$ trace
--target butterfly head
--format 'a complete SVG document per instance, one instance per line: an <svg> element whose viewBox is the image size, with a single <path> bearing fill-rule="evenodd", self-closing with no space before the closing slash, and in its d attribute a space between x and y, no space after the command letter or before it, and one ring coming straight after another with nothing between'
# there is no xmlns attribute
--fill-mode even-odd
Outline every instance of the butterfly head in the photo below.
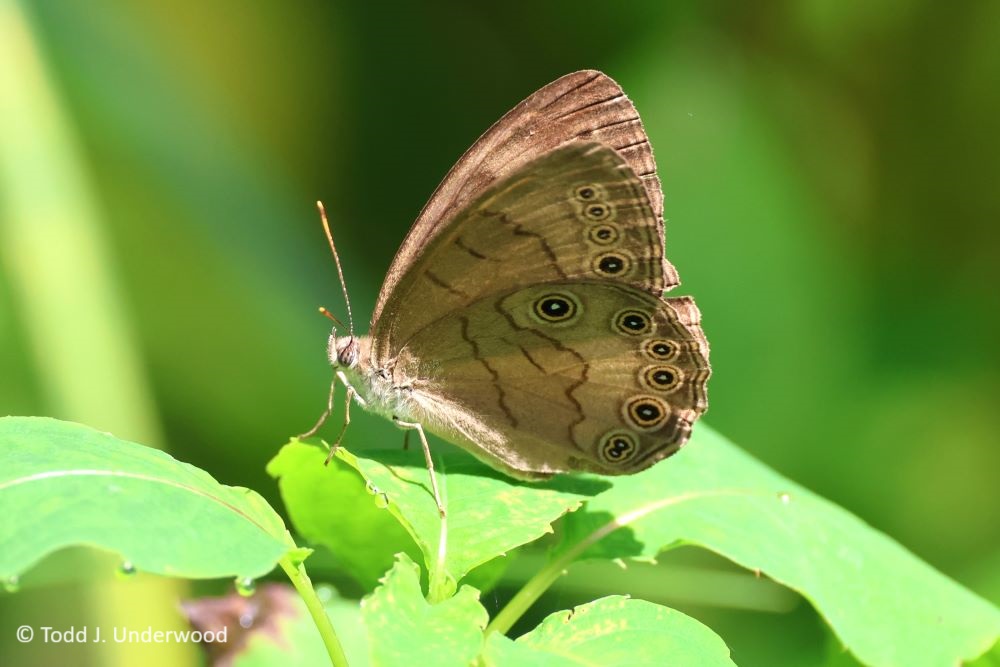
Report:
<svg viewBox="0 0 1000 667"><path fill-rule="evenodd" d="M336 326L331 331L328 341L328 355L331 365L335 367L344 367L348 369L354 368L358 363L360 356L360 343L359 338L353 335L342 336L338 337Z"/></svg>

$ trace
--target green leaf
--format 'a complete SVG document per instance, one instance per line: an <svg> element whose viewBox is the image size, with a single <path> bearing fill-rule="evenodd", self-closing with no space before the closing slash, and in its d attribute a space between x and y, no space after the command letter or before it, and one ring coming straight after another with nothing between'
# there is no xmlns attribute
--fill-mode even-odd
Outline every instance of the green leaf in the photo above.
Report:
<svg viewBox="0 0 1000 667"><path fill-rule="evenodd" d="M474 587L483 594L493 590L501 581L506 573L510 564L520 558L523 550L531 547L521 547L508 552L472 569L469 573L459 581L464 584Z"/></svg>
<svg viewBox="0 0 1000 667"><path fill-rule="evenodd" d="M336 562L366 590L373 590L382 576L393 566L396 553L405 552L415 558L419 557L419 552L413 540L396 518L376 504L377 498L367 490L365 482L358 472L335 457L327 467L324 463L328 453L319 447L294 440L283 447L267 466L267 472L278 480L282 498L295 530L308 541L325 546L333 555Z"/></svg>
<svg viewBox="0 0 1000 667"><path fill-rule="evenodd" d="M969 663L967 667L1000 667L1000 643L994 645L991 649L974 661Z"/></svg>
<svg viewBox="0 0 1000 667"><path fill-rule="evenodd" d="M619 596L609 596L567 611L550 614L533 630L514 641L499 634L490 634L484 653L485 665L501 667L577 667L600 664L604 667L659 667L663 665L674 667L734 667L725 643L712 630L685 614L650 602Z"/></svg>
<svg viewBox="0 0 1000 667"><path fill-rule="evenodd" d="M383 585L362 601L362 617L367 630L372 662L375 667L409 667L413 665L433 665L437 667L459 666L467 667L480 652L483 645L483 631L488 619L487 613L479 602L479 593L473 587L463 586L456 595L432 606L423 597L420 586L420 568L407 556L401 553L394 568L386 575Z"/></svg>
<svg viewBox="0 0 1000 667"><path fill-rule="evenodd" d="M552 531L551 523L609 487L609 482L590 478L562 476L540 483L519 482L503 475L463 453L435 458L436 474L448 515L444 523L439 515L430 488L429 474L421 453L398 450L368 450L356 456L341 447L336 456L358 470L374 488L388 500L388 509L404 526L419 546L431 573L441 571L455 583L473 568Z"/></svg>
<svg viewBox="0 0 1000 667"><path fill-rule="evenodd" d="M221 485L204 471L177 461L164 452L125 441L79 424L45 418L9 417L0 419L0 504L5 514L0 526L0 577L17 576L49 553L71 545L87 545L116 552L142 572L191 578L255 577L268 573L282 556L295 548L280 518L258 494L244 488Z"/></svg>
<svg viewBox="0 0 1000 667"><path fill-rule="evenodd" d="M662 550L687 543L707 547L749 569L760 571L809 598L847 647L865 664L912 667L954 664L974 658L991 646L1000 634L1000 611L928 566L893 541L845 511L771 471L701 423L691 443L669 461L634 476L615 479L614 488L588 503L586 509L567 517L561 553L584 547L590 534L624 525L584 551L584 557L652 559Z"/></svg>

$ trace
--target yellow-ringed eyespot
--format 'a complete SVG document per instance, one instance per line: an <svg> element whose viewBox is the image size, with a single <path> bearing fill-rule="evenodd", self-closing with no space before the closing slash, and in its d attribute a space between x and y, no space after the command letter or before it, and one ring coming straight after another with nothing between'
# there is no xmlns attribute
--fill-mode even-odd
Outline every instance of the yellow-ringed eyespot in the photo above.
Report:
<svg viewBox="0 0 1000 667"><path fill-rule="evenodd" d="M596 184L583 184L573 189L573 197L578 201L585 203L602 200L605 195L603 188Z"/></svg>
<svg viewBox="0 0 1000 667"><path fill-rule="evenodd" d="M619 240L620 236L619 230L615 226L606 224L592 226L588 232L588 237L590 241L598 245L611 245L615 243Z"/></svg>
<svg viewBox="0 0 1000 667"><path fill-rule="evenodd" d="M598 448L598 453L601 459L608 463L615 464L621 464L633 458L638 451L638 439L634 434L621 430L617 430L608 433L601 438Z"/></svg>
<svg viewBox="0 0 1000 667"><path fill-rule="evenodd" d="M626 423L639 430L646 431L655 430L664 424L670 415L670 406L664 401L656 397L647 395L640 395L627 400L623 406L623 413Z"/></svg>
<svg viewBox="0 0 1000 667"><path fill-rule="evenodd" d="M546 294L536 299L532 304L530 311L535 319L543 323L554 324L567 323L571 321L577 316L581 309L579 302L570 294L560 292Z"/></svg>
<svg viewBox="0 0 1000 667"><path fill-rule="evenodd" d="M615 277L629 274L632 267L632 259L627 255L620 252L608 252L597 256L592 262L592 269L601 276L610 277Z"/></svg>
<svg viewBox="0 0 1000 667"><path fill-rule="evenodd" d="M593 222L599 222L607 220L611 218L613 213L613 209L611 205L603 202L596 201L591 203L587 203L582 206L581 211L582 216L588 221Z"/></svg>
<svg viewBox="0 0 1000 667"><path fill-rule="evenodd" d="M647 341L644 345L643 349L647 356L655 360L662 361L668 361L676 358L680 350L679 344L675 341L663 339L655 339Z"/></svg>
<svg viewBox="0 0 1000 667"><path fill-rule="evenodd" d="M641 335L647 333L652 330L652 322L650 316L641 311L632 309L625 309L614 316L614 326L617 331L629 335Z"/></svg>
<svg viewBox="0 0 1000 667"><path fill-rule="evenodd" d="M674 391L681 383L683 379L683 373L679 368L668 365L657 365L648 367L640 371L640 383L650 389L666 392Z"/></svg>

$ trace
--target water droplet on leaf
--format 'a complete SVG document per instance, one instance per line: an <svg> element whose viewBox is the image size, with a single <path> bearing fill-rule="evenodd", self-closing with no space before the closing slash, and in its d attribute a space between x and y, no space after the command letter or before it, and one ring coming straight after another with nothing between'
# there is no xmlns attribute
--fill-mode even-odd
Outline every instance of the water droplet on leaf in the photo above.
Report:
<svg viewBox="0 0 1000 667"><path fill-rule="evenodd" d="M237 577L234 583L235 589L240 596L247 597L252 596L256 591L256 583L252 577Z"/></svg>
<svg viewBox="0 0 1000 667"><path fill-rule="evenodd" d="M376 485L372 481L368 480L366 484L366 492L372 495L376 495L381 492Z"/></svg>
<svg viewBox="0 0 1000 667"><path fill-rule="evenodd" d="M4 580L3 586L4 590L8 593L17 593L20 589L20 578L16 575L11 575Z"/></svg>
<svg viewBox="0 0 1000 667"><path fill-rule="evenodd" d="M116 569L116 577L120 579L128 579L134 576L137 572L136 568L132 562L124 559Z"/></svg>
<svg viewBox="0 0 1000 667"><path fill-rule="evenodd" d="M789 504L791 500L791 495L786 492L778 493L778 497L782 504Z"/></svg>
<svg viewBox="0 0 1000 667"><path fill-rule="evenodd" d="M375 495L375 504L377 508L384 509L389 506L389 500L387 494L380 492Z"/></svg>

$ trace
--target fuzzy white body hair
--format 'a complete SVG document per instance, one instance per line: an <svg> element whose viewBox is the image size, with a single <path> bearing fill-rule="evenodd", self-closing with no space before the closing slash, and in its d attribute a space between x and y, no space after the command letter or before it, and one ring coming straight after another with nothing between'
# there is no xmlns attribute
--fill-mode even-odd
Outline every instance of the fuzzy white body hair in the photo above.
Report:
<svg viewBox="0 0 1000 667"><path fill-rule="evenodd" d="M463 448L490 465L504 464L503 457L485 455L504 451L505 438L463 407L435 392L432 386L418 378L399 380L389 368L374 368L369 360L370 340L367 336L331 340L331 362L349 386L354 389L359 403L367 410L394 421L418 423L427 431ZM509 472L523 478L524 473L511 466Z"/></svg>

